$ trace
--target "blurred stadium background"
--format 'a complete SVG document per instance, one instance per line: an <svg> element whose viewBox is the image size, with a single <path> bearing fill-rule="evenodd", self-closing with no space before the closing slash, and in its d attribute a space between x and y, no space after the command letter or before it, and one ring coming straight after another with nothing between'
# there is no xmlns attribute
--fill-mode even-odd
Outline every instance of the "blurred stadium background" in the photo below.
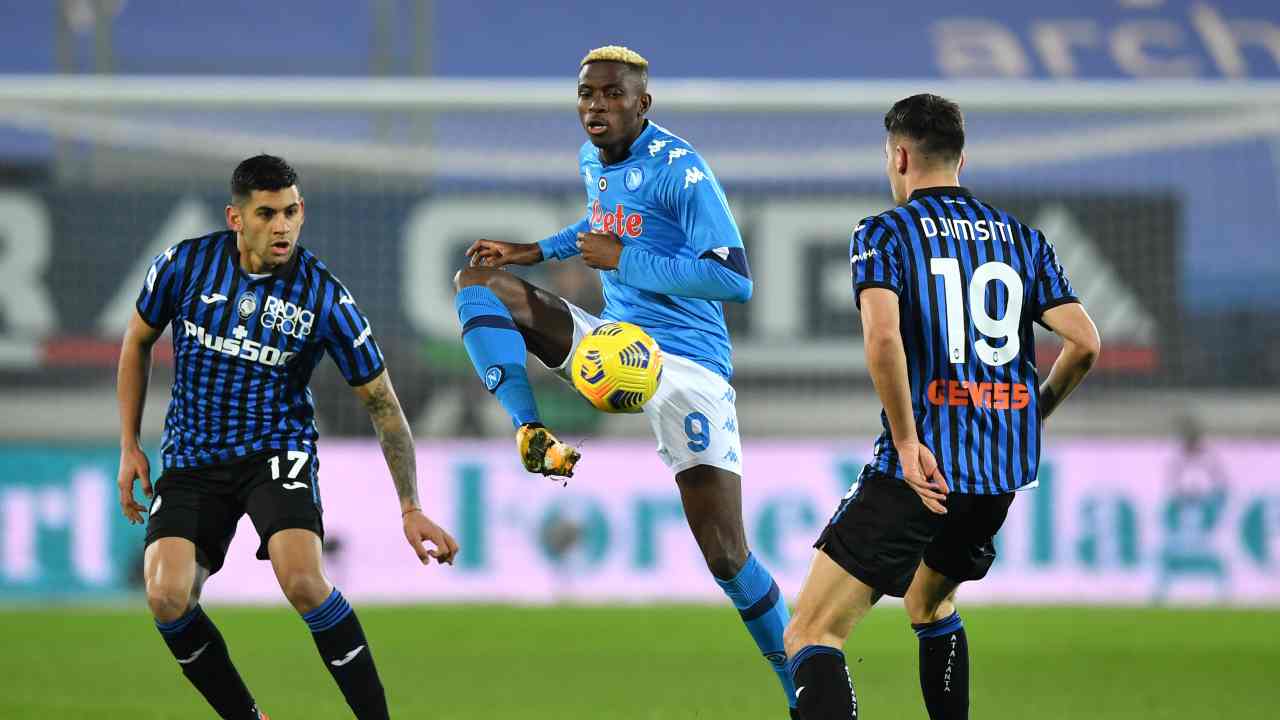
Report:
<svg viewBox="0 0 1280 720"><path fill-rule="evenodd" d="M961 592L973 632L976 717L1269 717L1280 695L1265 673L1280 661L1280 180L1280 9L1271 1L1084 0L1066 9L1005 0L872 6L827 2L786 6L664 0L610 8L591 3L226 0L216 3L64 0L7 5L0 36L0 631L28 653L0 655L0 717L205 717L151 628L139 587L142 532L119 517L113 488L118 454L113 375L119 337L151 257L176 241L220 227L228 177L237 160L267 150L298 166L309 213L303 238L353 290L373 323L419 441L423 499L464 546L457 568L422 570L402 542L392 493L365 415L327 361L315 377L331 576L365 612L395 711L439 717L778 718L775 682L704 569L643 419L601 416L543 372L536 387L552 426L585 443L580 475L564 488L522 474L512 452L509 422L476 382L458 338L449 281L474 237L536 241L582 214L572 82L579 58L597 44L626 43L650 57L655 119L696 144L724 183L749 250L757 293L748 306L730 308L746 466L744 503L750 541L791 596L798 591L817 531L866 460L879 422L848 287L847 234L860 218L886 208L881 117L893 100L926 89L959 100L969 123L965 184L1047 232L1104 336L1101 364L1047 428L1040 489L1015 503L990 579ZM258 697L273 717L345 717L340 697L311 655L303 625L288 616L267 564L254 562L249 521L205 595ZM886 607L850 643L864 711L875 717L924 717L914 682L914 643L897 608ZM536 267L529 277L589 308L599 308L597 279L576 262ZM144 426L154 448L167 404L172 363L161 341ZM513 669L505 692L490 688L494 664Z"/></svg>

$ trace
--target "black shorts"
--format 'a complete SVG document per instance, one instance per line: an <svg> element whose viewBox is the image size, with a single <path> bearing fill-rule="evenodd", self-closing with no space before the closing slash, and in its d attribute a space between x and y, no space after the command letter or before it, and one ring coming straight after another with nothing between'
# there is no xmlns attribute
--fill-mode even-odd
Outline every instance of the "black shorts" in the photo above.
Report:
<svg viewBox="0 0 1280 720"><path fill-rule="evenodd" d="M904 597L921 559L930 568L956 582L978 580L986 575L996 556L993 540L1004 521L1014 494L974 495L951 492L946 502L947 514L939 515L929 511L907 483L867 467L850 495L845 498L814 546L822 551L853 576L879 592L896 597Z"/></svg>
<svg viewBox="0 0 1280 720"><path fill-rule="evenodd" d="M323 538L322 513L317 482L318 462L314 455L299 451L271 450L217 465L187 469L166 469L157 481L147 521L146 546L163 537L182 537L194 542L198 563L214 574L221 568L241 515L248 513L260 537L257 559L268 560L267 542L279 530L298 528L311 530Z"/></svg>

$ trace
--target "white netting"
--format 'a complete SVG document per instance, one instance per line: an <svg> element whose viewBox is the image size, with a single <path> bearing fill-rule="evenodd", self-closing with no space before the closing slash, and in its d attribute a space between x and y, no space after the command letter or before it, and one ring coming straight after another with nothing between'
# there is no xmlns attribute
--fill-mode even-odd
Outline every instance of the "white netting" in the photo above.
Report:
<svg viewBox="0 0 1280 720"><path fill-rule="evenodd" d="M1280 89L1271 85L1152 83L1136 88L1111 84L722 83L669 81L654 84L654 119L698 146L725 186L747 245L757 285L752 303L730 309L741 397L760 406L753 429L768 432L840 431L850 414L874 417L863 404L868 388L847 277L847 234L861 217L885 209L890 202L883 174L882 113L894 100L925 88L960 101L969 127L965 184L1047 232L1099 324L1106 348L1102 366L1081 397L1105 401L1113 389L1151 388L1150 399L1187 389L1265 388L1280 380L1280 331L1271 319L1280 307L1274 228L1280 226ZM36 283L45 295L4 295L2 377L21 384L109 381L99 352L76 352L84 338L113 338L129 310L142 262L167 244L220 226L227 178L238 160L263 151L287 156L300 171L308 206L307 241L354 290L384 338L402 389L427 427L441 433L495 428L460 387L473 385L457 339L448 283L468 241L482 235L532 242L579 217L583 198L574 160L583 136L574 115L572 86L559 82L186 78L110 79L42 77L0 80L0 129L50 160L4 185L5 198L46 221L41 239L10 218L5 278L42 261ZM530 278L591 306L595 279L574 263L537 269ZM17 231L49 252L43 261L12 251ZM48 321L33 322L45 305L53 310Z"/></svg>

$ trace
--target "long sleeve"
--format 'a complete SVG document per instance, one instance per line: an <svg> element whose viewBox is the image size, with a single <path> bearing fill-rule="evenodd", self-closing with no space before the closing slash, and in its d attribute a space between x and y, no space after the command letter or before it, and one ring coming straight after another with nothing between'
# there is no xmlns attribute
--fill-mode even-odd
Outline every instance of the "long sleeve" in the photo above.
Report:
<svg viewBox="0 0 1280 720"><path fill-rule="evenodd" d="M618 272L620 280L629 286L657 293L709 300L745 302L752 296L753 284L745 267L746 259L741 248L719 248L723 255L712 249L699 258L662 257L633 246L625 246L620 257Z"/></svg>
<svg viewBox="0 0 1280 720"><path fill-rule="evenodd" d="M624 247L619 263L619 279L627 285L649 291L684 297L720 301L745 302L751 297L753 285L744 247L724 194L710 169L697 153L686 150L673 157L677 162L669 168L660 191L662 200L680 226L695 257L661 256L631 245Z"/></svg>
<svg viewBox="0 0 1280 720"><path fill-rule="evenodd" d="M579 254L576 242L578 233L590 231L589 217L585 217L576 223L567 227L538 243L542 253L544 261L553 259L562 260Z"/></svg>

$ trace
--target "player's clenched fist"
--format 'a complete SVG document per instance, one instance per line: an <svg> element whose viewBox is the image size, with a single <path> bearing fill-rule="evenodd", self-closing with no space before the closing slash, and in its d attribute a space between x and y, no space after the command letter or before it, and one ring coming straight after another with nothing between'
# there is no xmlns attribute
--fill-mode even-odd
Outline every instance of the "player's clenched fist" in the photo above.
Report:
<svg viewBox="0 0 1280 720"><path fill-rule="evenodd" d="M429 564L431 558L435 558L439 563L451 565L460 548L453 537L419 510L412 510L404 515L404 531L406 538L424 565ZM432 543L435 549L426 549L424 542Z"/></svg>
<svg viewBox="0 0 1280 720"><path fill-rule="evenodd" d="M528 244L481 239L474 242L466 251L470 266L499 268L508 265L534 265L543 259L540 246L535 243Z"/></svg>
<svg viewBox="0 0 1280 720"><path fill-rule="evenodd" d="M135 478L141 480L142 491L148 499L152 496L153 490L150 478L149 462L144 452L136 447L122 449L118 477L119 499L122 512L132 525L143 523L142 513L146 511L145 507L137 502L133 492Z"/></svg>
<svg viewBox="0 0 1280 720"><path fill-rule="evenodd" d="M618 268L623 246L617 234L602 232L577 233L577 246L581 253L583 261L590 267L600 270L613 270Z"/></svg>

